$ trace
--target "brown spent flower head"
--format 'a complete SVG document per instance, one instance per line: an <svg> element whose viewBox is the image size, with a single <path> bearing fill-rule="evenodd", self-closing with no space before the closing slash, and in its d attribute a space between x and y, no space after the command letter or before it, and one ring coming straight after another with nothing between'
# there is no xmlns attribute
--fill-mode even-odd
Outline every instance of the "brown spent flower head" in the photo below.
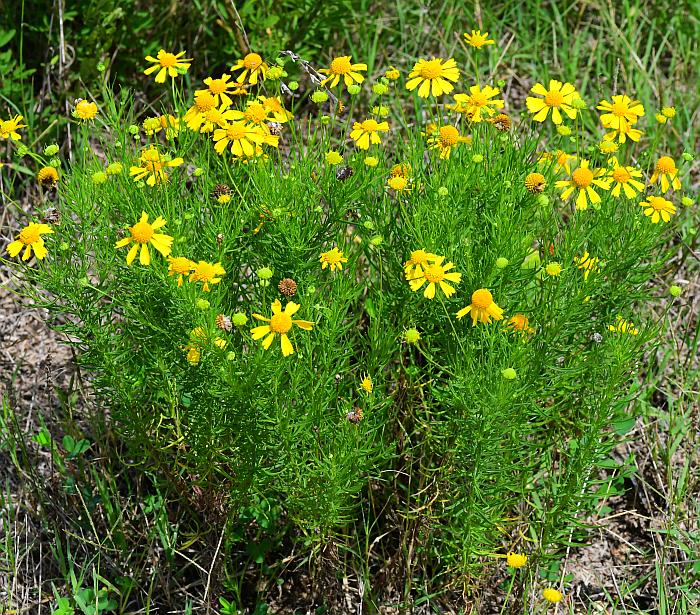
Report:
<svg viewBox="0 0 700 615"><path fill-rule="evenodd" d="M228 185L219 183L215 186L211 194L211 196L214 200L218 199L221 195L230 195L231 191L230 187Z"/></svg>
<svg viewBox="0 0 700 615"><path fill-rule="evenodd" d="M492 118L487 118L487 121L493 124L496 128L498 130L502 132L507 132L511 127L512 121L508 115L504 114L499 114Z"/></svg>
<svg viewBox="0 0 700 615"><path fill-rule="evenodd" d="M288 297L291 297L295 295L297 290L297 283L293 279L289 278L284 278L279 282L278 286L279 292Z"/></svg>
<svg viewBox="0 0 700 615"><path fill-rule="evenodd" d="M231 318L223 314L219 314L216 316L215 323L217 328L227 332L230 332L232 329L232 323Z"/></svg>
<svg viewBox="0 0 700 615"><path fill-rule="evenodd" d="M357 406L354 406L353 410L347 413L347 418L350 423L354 424L358 424L363 418L363 409Z"/></svg>

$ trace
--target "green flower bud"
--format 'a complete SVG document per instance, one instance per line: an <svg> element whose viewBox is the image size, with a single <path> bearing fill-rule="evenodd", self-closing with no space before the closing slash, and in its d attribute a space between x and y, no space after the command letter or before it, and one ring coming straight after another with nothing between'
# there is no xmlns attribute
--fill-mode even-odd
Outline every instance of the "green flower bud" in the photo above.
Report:
<svg viewBox="0 0 700 615"><path fill-rule="evenodd" d="M373 92L377 95L383 95L387 93L388 91L388 86L382 83L377 83L372 86Z"/></svg>
<svg viewBox="0 0 700 615"><path fill-rule="evenodd" d="M583 110L587 109L587 105L583 99L579 97L577 97L573 99L571 104L575 109L579 110Z"/></svg>
<svg viewBox="0 0 700 615"><path fill-rule="evenodd" d="M120 162L115 162L110 164L106 167L106 171L107 175L116 175L120 174L123 170L123 166Z"/></svg>
<svg viewBox="0 0 700 615"><path fill-rule="evenodd" d="M692 206L694 203L693 199L690 198L686 196L685 196L681 198L681 202L683 206L688 207Z"/></svg>
<svg viewBox="0 0 700 615"><path fill-rule="evenodd" d="M404 336L406 343L411 344L416 344L421 338L419 331L415 328L410 328L405 331Z"/></svg>
<svg viewBox="0 0 700 615"><path fill-rule="evenodd" d="M360 93L361 89L360 85L356 84L351 84L351 85L347 87L348 93L352 96L354 96Z"/></svg>
<svg viewBox="0 0 700 615"><path fill-rule="evenodd" d="M231 321L234 326L239 327L245 326L248 321L246 314L242 312L237 312L231 317Z"/></svg>
<svg viewBox="0 0 700 615"><path fill-rule="evenodd" d="M52 144L47 146L44 150L44 154L47 156L55 156L59 151L59 146L56 144Z"/></svg>
<svg viewBox="0 0 700 615"><path fill-rule="evenodd" d="M374 229L374 225L372 221L368 220L365 220L363 224L364 228L365 228L368 230L372 230Z"/></svg>
<svg viewBox="0 0 700 615"><path fill-rule="evenodd" d="M476 154L472 156L472 161L477 164L478 164L482 163L484 159L483 155L477 154Z"/></svg>
<svg viewBox="0 0 700 615"><path fill-rule="evenodd" d="M130 134L135 136L138 135L139 131L140 130L138 125L133 124L128 127L128 131Z"/></svg>
<svg viewBox="0 0 700 615"><path fill-rule="evenodd" d="M62 251L67 251L70 247L70 246L67 241L62 241L59 246L59 249Z"/></svg>
<svg viewBox="0 0 700 615"><path fill-rule="evenodd" d="M512 368L506 368L501 371L503 377L508 380L514 380L517 376L516 370Z"/></svg>
<svg viewBox="0 0 700 615"><path fill-rule="evenodd" d="M682 293L682 289L680 286L676 285L672 285L669 289L670 294L675 298L679 297Z"/></svg>
<svg viewBox="0 0 700 615"><path fill-rule="evenodd" d="M687 162L690 162L695 159L694 158L693 154L689 152L683 152L682 156L683 160Z"/></svg>
<svg viewBox="0 0 700 615"><path fill-rule="evenodd" d="M196 308L202 311L207 311L210 307L210 303L208 300L200 298L196 302Z"/></svg>
<svg viewBox="0 0 700 615"><path fill-rule="evenodd" d="M383 239L381 235L377 235L373 237L370 240L371 245L376 246L374 247L381 245L383 241Z"/></svg>
<svg viewBox="0 0 700 615"><path fill-rule="evenodd" d="M549 197L545 194L541 194L537 196L537 204L543 207L548 205L550 201Z"/></svg>
<svg viewBox="0 0 700 615"><path fill-rule="evenodd" d="M16 152L19 157L23 157L27 155L30 151L30 150L27 146L23 144L18 144Z"/></svg>
<svg viewBox="0 0 700 615"><path fill-rule="evenodd" d="M321 125L328 125L331 123L332 119L330 116L326 115L325 115L320 118Z"/></svg>
<svg viewBox="0 0 700 615"><path fill-rule="evenodd" d="M444 186L440 186L437 191L437 192L439 196L444 198L444 197L448 196L449 192L448 188Z"/></svg>
<svg viewBox="0 0 700 615"><path fill-rule="evenodd" d="M307 291L306 291L308 295L314 295L316 292L316 287L312 285L310 285L309 287L308 285Z"/></svg>
<svg viewBox="0 0 700 615"><path fill-rule="evenodd" d="M99 171L92 174L92 181L95 185L99 185L104 184L108 179L108 174L102 171Z"/></svg>
<svg viewBox="0 0 700 615"><path fill-rule="evenodd" d="M280 66L271 66L267 72L265 79L268 80L278 80L284 76L285 70Z"/></svg>
<svg viewBox="0 0 700 615"><path fill-rule="evenodd" d="M97 71L101 73L105 72L106 70L106 66L103 62L99 62L96 67Z"/></svg>
<svg viewBox="0 0 700 615"><path fill-rule="evenodd" d="M193 174L195 177L199 177L203 175L205 171L203 168L199 167L198 167L194 169Z"/></svg>
<svg viewBox="0 0 700 615"><path fill-rule="evenodd" d="M563 125L558 125L557 130L558 134L562 136L570 136L572 132L570 127Z"/></svg>
<svg viewBox="0 0 700 615"><path fill-rule="evenodd" d="M54 168L59 168L61 164L61 162L59 158L54 157L49 160L49 166L56 167Z"/></svg>
<svg viewBox="0 0 700 615"><path fill-rule="evenodd" d="M317 104L321 104L327 101L329 97L326 92L321 90L316 90L311 96L311 101Z"/></svg>
<svg viewBox="0 0 700 615"><path fill-rule="evenodd" d="M292 91L296 91L299 87L299 83L296 81L292 81L287 84L288 88Z"/></svg>
<svg viewBox="0 0 700 615"><path fill-rule="evenodd" d="M234 361L236 358L236 356L235 352L231 351L229 351L226 355L226 360L229 361Z"/></svg>
<svg viewBox="0 0 700 615"><path fill-rule="evenodd" d="M496 261L496 266L498 269L502 269L506 268L509 264L509 260L507 258L503 257L499 257Z"/></svg>
<svg viewBox="0 0 700 615"><path fill-rule="evenodd" d="M264 267L258 270L257 269L256 275L262 280L269 280L273 275L273 270L268 267Z"/></svg>

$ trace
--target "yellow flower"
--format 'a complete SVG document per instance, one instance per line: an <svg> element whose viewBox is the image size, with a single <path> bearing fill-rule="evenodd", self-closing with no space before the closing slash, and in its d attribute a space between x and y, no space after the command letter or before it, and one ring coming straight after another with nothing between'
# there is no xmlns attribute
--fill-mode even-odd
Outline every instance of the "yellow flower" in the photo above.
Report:
<svg viewBox="0 0 700 615"><path fill-rule="evenodd" d="M644 108L640 101L634 100L625 95L616 95L611 98L612 102L602 100L597 107L598 110L605 111L600 117L602 123L605 128L616 130L622 130L627 129L645 114Z"/></svg>
<svg viewBox="0 0 700 615"><path fill-rule="evenodd" d="M528 317L522 314L516 314L510 318L508 322L508 327L514 331L520 332L524 335L534 333L534 328L529 326L529 321Z"/></svg>
<svg viewBox="0 0 700 615"><path fill-rule="evenodd" d="M510 567L515 568L519 568L523 567L526 563L528 559L526 555L512 552L508 552L506 558L507 563Z"/></svg>
<svg viewBox="0 0 700 615"><path fill-rule="evenodd" d="M52 166L46 166L39 170L37 174L37 179L41 185L46 187L50 187L56 184L59 178L57 169Z"/></svg>
<svg viewBox="0 0 700 615"><path fill-rule="evenodd" d="M6 249L10 256L15 258L24 247L23 261L28 261L33 252L37 259L42 260L48 254L41 234L52 234L54 231L46 224L40 224L32 222L22 229L17 239L9 244Z"/></svg>
<svg viewBox="0 0 700 615"><path fill-rule="evenodd" d="M601 199L593 186L606 190L610 189L610 179L607 177L605 168L598 168L590 169L588 160L581 159L579 167L571 173L571 179L558 181L555 184L557 188L564 188L561 197L564 200L568 199L577 189L576 206L576 210L587 210L589 198L592 204L600 203Z"/></svg>
<svg viewBox="0 0 700 615"><path fill-rule="evenodd" d="M503 99L490 100L499 94L500 90L487 85L482 88L478 85L474 85L469 88L470 94L454 94L455 105L447 105L447 108L463 114L473 123L478 123L487 118L483 114L490 116L494 115L497 109L502 109L505 104Z"/></svg>
<svg viewBox="0 0 700 615"><path fill-rule="evenodd" d="M546 186L546 182L545 178L542 174L538 173L531 173L526 176L525 181L525 186L528 191L532 193L539 193L543 192Z"/></svg>
<svg viewBox="0 0 700 615"><path fill-rule="evenodd" d="M226 273L220 262L214 263L209 263L205 261L199 261L194 267L189 277L189 282L203 282L203 292L209 292L210 290L209 284L218 284L221 280L221 276Z"/></svg>
<svg viewBox="0 0 700 615"><path fill-rule="evenodd" d="M455 266L451 261L442 266L444 257L430 254L432 263L414 267L409 278L409 273L407 268L405 268L406 278L409 282L411 290L414 292L418 291L426 282L428 283L423 293L425 298L432 300L435 296L437 284L448 299L456 292L453 286L447 283L448 281L457 284L461 281L461 273L448 271Z"/></svg>
<svg viewBox="0 0 700 615"><path fill-rule="evenodd" d="M211 132L215 123L223 127L228 119L232 119L224 104L217 108L216 98L207 90L201 90L195 93L195 98L193 106L189 108L185 114L184 119L189 129L194 131L207 132Z"/></svg>
<svg viewBox="0 0 700 615"><path fill-rule="evenodd" d="M232 113L231 119L239 121L245 121L254 126L262 126L268 120L268 111L260 101L252 100L248 101L244 110L233 110Z"/></svg>
<svg viewBox="0 0 700 615"><path fill-rule="evenodd" d="M632 322L624 319L618 315L616 321L614 325L609 325L609 330L614 332L618 332L625 333L632 335L638 335L639 332Z"/></svg>
<svg viewBox="0 0 700 615"><path fill-rule="evenodd" d="M550 110L552 114L552 121L557 125L562 124L562 116L560 110L564 112L570 119L575 119L577 111L571 104L578 95L574 86L569 83L565 83L555 80L550 80L548 89L543 85L538 83L530 90L543 98L527 97L526 104L529 112L534 114L533 121L542 122L548 117Z"/></svg>
<svg viewBox="0 0 700 615"><path fill-rule="evenodd" d="M407 329L404 333L403 337L406 343L411 344L416 344L421 338L420 332L414 327Z"/></svg>
<svg viewBox="0 0 700 615"><path fill-rule="evenodd" d="M478 321L487 324L491 323L491 319L500 320L503 318L503 309L498 306L493 300L492 294L486 288L482 288L475 291L472 295L470 305L458 311L456 315L457 319L460 319L471 312L472 326L476 325Z"/></svg>
<svg viewBox="0 0 700 615"><path fill-rule="evenodd" d="M561 592L553 588L545 588L543 591L543 598L547 601L551 603L557 603L559 602L564 598Z"/></svg>
<svg viewBox="0 0 700 615"><path fill-rule="evenodd" d="M395 81L399 79L400 77L400 72L394 66L390 66L385 73L385 77L389 80L391 81Z"/></svg>
<svg viewBox="0 0 700 615"><path fill-rule="evenodd" d="M390 188L397 192L401 192L403 191L410 190L409 182L407 178L401 175L393 176L388 179L387 183Z"/></svg>
<svg viewBox="0 0 700 615"><path fill-rule="evenodd" d="M431 95L436 97L442 94L451 92L455 87L449 81L456 82L459 78L459 70L454 59L449 59L445 61L439 58L434 58L430 60L422 59L416 62L408 77L406 85L407 90L411 91L420 85L418 92L418 97L425 98Z"/></svg>
<svg viewBox="0 0 700 615"><path fill-rule="evenodd" d="M159 117L160 123L162 128L165 129L165 134L167 139L171 139L178 135L180 131L180 119L176 117L171 114L167 114Z"/></svg>
<svg viewBox="0 0 700 615"><path fill-rule="evenodd" d="M199 94L206 92L210 94L214 99L216 105L221 105L228 108L233 102L229 94L233 94L232 89L236 88L237 84L231 81L231 76L227 74L223 74L220 78L216 78L209 77L204 79L204 83L208 86L207 89L202 89L195 91L195 98Z"/></svg>
<svg viewBox="0 0 700 615"><path fill-rule="evenodd" d="M145 70L144 74L149 75L158 70L155 79L156 83L164 83L167 75L173 78L188 71L192 60L182 57L186 53L183 51L177 54L173 54L160 49L155 59L150 55L145 58L148 62L155 64Z"/></svg>
<svg viewBox="0 0 700 615"><path fill-rule="evenodd" d="M612 155L616 153L619 148L618 144L611 140L607 141L603 140L598 146L599 151L604 154L608 155Z"/></svg>
<svg viewBox="0 0 700 615"><path fill-rule="evenodd" d="M150 253L148 247L149 243L166 258L170 254L173 237L163 234L155 233L156 230L164 226L167 222L159 215L152 224L148 223L148 215L143 211L139 222L129 228L130 236L122 239L115 244L115 248L121 248L131 243L135 244L130 249L127 255L126 261L128 265L131 265L140 247L140 264L145 266L150 265L151 261Z"/></svg>
<svg viewBox="0 0 700 615"><path fill-rule="evenodd" d="M587 280L591 272L596 272L600 270L598 264L600 260L599 258L590 256L586 250L581 257L574 257L574 261L579 269L582 269L584 273L584 280Z"/></svg>
<svg viewBox="0 0 700 615"><path fill-rule="evenodd" d="M98 110L97 106L94 102L90 102L86 100L80 99L76 102L74 112L75 116L83 120L90 120L94 118L97 114Z"/></svg>
<svg viewBox="0 0 700 615"><path fill-rule="evenodd" d="M160 132L163 128L159 117L149 117L144 120L142 124L144 130L147 135L151 136Z"/></svg>
<svg viewBox="0 0 700 615"><path fill-rule="evenodd" d="M215 149L220 155L230 145L232 154L237 157L253 157L262 152L257 148L265 143L277 147L279 138L277 136L267 135L258 127L250 126L243 122L232 122L224 128L216 129L213 136L215 142Z"/></svg>
<svg viewBox="0 0 700 615"><path fill-rule="evenodd" d="M364 164L367 166L372 168L377 166L379 162L379 158L372 156L366 156L364 160Z"/></svg>
<svg viewBox="0 0 700 615"><path fill-rule="evenodd" d="M23 116L17 115L13 118L0 121L0 138L4 139L21 140L21 136L17 131L22 128L26 128L28 126L22 123Z"/></svg>
<svg viewBox="0 0 700 615"><path fill-rule="evenodd" d="M559 262L554 261L547 264L545 268L545 272L551 277L556 277L560 275L562 271L562 268Z"/></svg>
<svg viewBox="0 0 700 615"><path fill-rule="evenodd" d="M354 122L350 136L355 142L357 147L364 150L368 149L370 144L381 144L381 139L377 132L388 132L389 128L388 122L378 122L373 119L368 119L362 122Z"/></svg>
<svg viewBox="0 0 700 615"><path fill-rule="evenodd" d="M631 166L622 166L614 156L611 160L613 167L609 175L614 184L611 191L612 196L619 197L622 189L627 199L633 199L638 193L644 189L644 184L636 179L642 177L642 172Z"/></svg>
<svg viewBox="0 0 700 615"><path fill-rule="evenodd" d="M661 111L662 115L667 118L670 119L674 118L676 114L676 110L675 107L663 107Z"/></svg>
<svg viewBox="0 0 700 615"><path fill-rule="evenodd" d="M612 141L617 139L619 143L624 144L628 138L635 142L639 141L643 132L630 126L623 126L621 125L619 129L614 129L610 132L605 134L603 137L603 141ZM605 124L603 128L608 128Z"/></svg>
<svg viewBox="0 0 700 615"><path fill-rule="evenodd" d="M298 311L301 306L291 301L287 303L283 312L280 300L275 300L272 305L272 309L273 317L267 318L254 312L253 317L262 321L268 322L269 324L256 327L250 330L254 340L258 340L264 337L262 345L265 350L269 349L276 335L279 334L281 338L281 346L282 352L285 357L294 353L294 348L287 334L288 334L294 324L304 330L311 330L314 324L313 322L301 320L293 320L292 316Z"/></svg>
<svg viewBox="0 0 700 615"><path fill-rule="evenodd" d="M187 352L187 361L192 365L196 365L200 362L201 354L208 346L213 345L220 349L224 349L227 344L226 340L218 336L213 336L202 327L193 328L189 335L190 343L182 349Z"/></svg>
<svg viewBox="0 0 700 615"><path fill-rule="evenodd" d="M274 96L267 97L262 95L257 97L262 103L263 107L274 122L285 123L292 119L293 119L293 114L285 109L278 97Z"/></svg>
<svg viewBox="0 0 700 615"><path fill-rule="evenodd" d="M337 165L343 163L343 157L335 150L329 150L325 155L326 162L330 165Z"/></svg>
<svg viewBox="0 0 700 615"><path fill-rule="evenodd" d="M350 86L354 83L362 83L365 77L357 71L367 71L367 65L363 63L357 64L352 64L351 60L352 56L341 56L335 58L331 63L330 68L326 69L320 69L319 72L330 76L321 81L321 85L325 85L330 82L329 87L334 87L338 85L339 81L342 77L346 86Z"/></svg>
<svg viewBox="0 0 700 615"><path fill-rule="evenodd" d="M373 382L370 376L366 376L362 379L361 384L361 386L362 390L369 394L373 393Z"/></svg>
<svg viewBox="0 0 700 615"><path fill-rule="evenodd" d="M410 280L423 274L423 269L431 263L435 263L440 257L432 253L429 253L422 249L419 249L412 252L408 261L404 265L404 271L406 279Z"/></svg>
<svg viewBox="0 0 700 615"><path fill-rule="evenodd" d="M649 196L646 201L639 203L640 206L644 208L644 214L651 218L652 223L656 224L661 220L664 222L669 222L671 215L676 214L676 208L671 202L660 196Z"/></svg>
<svg viewBox="0 0 700 615"><path fill-rule="evenodd" d="M339 251L336 246L329 251L321 253L319 261L322 265L322 269L330 268L331 271L342 270L342 264L348 262L347 258L343 256L343 252Z"/></svg>
<svg viewBox="0 0 700 615"><path fill-rule="evenodd" d="M161 154L155 146L151 145L149 148L143 151L140 158L141 166L130 166L130 175L134 177L134 181L139 181L146 178L147 185L153 186L157 183L166 183L170 180L164 169L171 167L176 167L182 165L185 161L181 158L177 158L170 160L168 156Z"/></svg>
<svg viewBox="0 0 700 615"><path fill-rule="evenodd" d="M168 272L169 276L178 275L178 287L181 287L183 283L183 276L189 275L196 265L193 261L185 257L174 257L168 256L169 267Z"/></svg>
<svg viewBox="0 0 700 615"><path fill-rule="evenodd" d="M269 67L257 53L248 53L243 59L239 59L231 68L232 71L243 70L237 77L239 82L245 83L249 83L253 85L257 84L260 78L264 79L269 69Z"/></svg>
<svg viewBox="0 0 700 615"><path fill-rule="evenodd" d="M489 45L495 45L495 40L488 39L489 33L484 31L483 35L480 30L472 30L471 33L464 33L463 35L466 43L472 47L478 49L484 46Z"/></svg>
<svg viewBox="0 0 700 615"><path fill-rule="evenodd" d="M441 127L428 138L428 143L431 149L435 149L439 150L441 159L450 159L452 149L460 143L471 143L471 136L461 136L457 128L451 125L447 125Z"/></svg>
<svg viewBox="0 0 700 615"><path fill-rule="evenodd" d="M675 190L681 190L681 183L678 177L678 170L676 167L675 162L670 156L663 156L658 160L651 178L650 179L650 185L660 181L661 188L664 193L671 187Z"/></svg>

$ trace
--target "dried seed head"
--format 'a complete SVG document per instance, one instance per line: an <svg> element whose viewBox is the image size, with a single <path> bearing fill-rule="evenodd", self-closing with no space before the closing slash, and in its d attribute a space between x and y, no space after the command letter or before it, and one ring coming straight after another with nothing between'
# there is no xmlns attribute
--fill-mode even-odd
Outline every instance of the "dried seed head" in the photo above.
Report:
<svg viewBox="0 0 700 615"><path fill-rule="evenodd" d="M231 319L227 316L223 314L218 314L215 319L216 327L227 332L230 332L232 328L232 323Z"/></svg>
<svg viewBox="0 0 700 615"><path fill-rule="evenodd" d="M225 184L217 184L214 188L211 194L211 197L216 200L223 195L230 195L231 191L230 187Z"/></svg>
<svg viewBox="0 0 700 615"><path fill-rule="evenodd" d="M295 295L297 290L297 283L293 279L289 278L284 278L279 282L278 286L279 292L288 297L291 297Z"/></svg>
<svg viewBox="0 0 700 615"><path fill-rule="evenodd" d="M61 214L59 210L53 207L51 207L44 212L43 218L43 222L47 224L59 225L61 218Z"/></svg>
<svg viewBox="0 0 700 615"><path fill-rule="evenodd" d="M512 124L512 121L508 115L504 114L499 114L493 118L489 118L488 121L494 125L499 131L506 132L509 130Z"/></svg>
<svg viewBox="0 0 700 615"><path fill-rule="evenodd" d="M355 171L350 167L339 167L336 172L336 179L340 181L344 181L351 177Z"/></svg>
<svg viewBox="0 0 700 615"><path fill-rule="evenodd" d="M351 412L347 413L347 419L350 423L355 424L359 423L363 418L363 411L359 406L355 406Z"/></svg>
<svg viewBox="0 0 700 615"><path fill-rule="evenodd" d="M216 239L217 245L220 247L223 241L224 237L224 235L220 233L218 235L217 233Z"/></svg>

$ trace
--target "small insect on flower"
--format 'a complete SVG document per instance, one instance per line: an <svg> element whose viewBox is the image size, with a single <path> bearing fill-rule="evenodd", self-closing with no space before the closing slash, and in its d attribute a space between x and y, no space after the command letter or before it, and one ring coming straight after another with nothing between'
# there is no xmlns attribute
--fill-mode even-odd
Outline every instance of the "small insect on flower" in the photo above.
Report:
<svg viewBox="0 0 700 615"><path fill-rule="evenodd" d="M177 284L180 288L183 283L183 276L188 276L195 267L195 263L189 259L184 257L174 257L168 256L169 267L168 272L169 276L178 275L178 280Z"/></svg>
<svg viewBox="0 0 700 615"><path fill-rule="evenodd" d="M329 88L337 86L341 78L347 87L355 83L363 83L364 77L359 71L367 71L367 65L363 63L353 64L351 63L352 56L341 56L335 58L328 69L320 69L319 72L329 76L321 81L321 85L329 84Z"/></svg>
<svg viewBox="0 0 700 615"><path fill-rule="evenodd" d="M534 114L533 120L539 122L544 122L547 118L551 109L551 115L553 123L557 125L561 124L563 120L561 113L562 110L571 120L575 119L577 111L572 105L573 101L578 95L575 87L569 83L565 83L555 80L550 80L548 89L543 85L539 83L532 87L531 92L542 98L530 97L526 97L526 105L530 113Z"/></svg>
<svg viewBox="0 0 700 615"><path fill-rule="evenodd" d="M321 254L319 261L322 265L322 269L330 268L331 271L342 270L342 264L348 262L347 258L343 256L343 252L339 251L337 247L334 247L330 250Z"/></svg>
<svg viewBox="0 0 700 615"><path fill-rule="evenodd" d="M20 231L18 238L7 246L6 250L13 259L24 249L22 260L27 261L31 257L33 252L38 261L45 258L47 254L43 239L40 235L47 234L52 234L54 231L46 224L40 224L32 222Z"/></svg>
<svg viewBox="0 0 700 615"><path fill-rule="evenodd" d="M184 51L174 54L161 49L155 58L149 55L145 59L154 65L144 70L144 74L149 75L158 70L155 79L156 83L164 83L167 76L174 78L187 72L193 60L182 57L186 54Z"/></svg>
<svg viewBox="0 0 700 615"><path fill-rule="evenodd" d="M74 116L82 120L92 120L97 114L98 110L97 106L94 102L90 102L86 100L80 99L75 100Z"/></svg>
<svg viewBox="0 0 700 615"><path fill-rule="evenodd" d="M373 119L368 119L362 122L355 122L349 137L354 140L358 148L365 150L369 148L370 144L381 144L381 139L378 132L389 132L389 125L387 121L379 122Z"/></svg>
<svg viewBox="0 0 700 615"><path fill-rule="evenodd" d="M639 332L633 323L625 319L618 315L615 324L612 324L608 327L610 331L624 333L637 336Z"/></svg>
<svg viewBox="0 0 700 615"><path fill-rule="evenodd" d="M444 61L439 58L434 58L430 60L421 59L416 62L408 77L406 84L406 89L412 91L418 87L418 96L422 98L426 98L430 95L436 97L446 93L450 93L454 88L451 82L457 82L460 74L459 70L454 59L448 59Z"/></svg>
<svg viewBox="0 0 700 615"><path fill-rule="evenodd" d="M21 136L17 131L20 129L25 128L28 126L22 123L23 116L17 114L16 116L7 120L0 120L0 138L4 139L21 140Z"/></svg>
<svg viewBox="0 0 700 615"><path fill-rule="evenodd" d="M538 173L531 173L526 176L525 181L525 186L528 192L535 193L542 193L546 186L546 182L545 178L542 174Z"/></svg>
<svg viewBox="0 0 700 615"><path fill-rule="evenodd" d="M242 83L248 83L252 85L257 84L260 79L264 80L270 67L265 63L260 55L256 53L248 53L243 59L239 59L231 68L232 71L242 71L237 75L237 80Z"/></svg>
<svg viewBox="0 0 700 615"><path fill-rule="evenodd" d="M227 332L230 332L232 329L232 322L231 318L223 314L218 314L215 319L215 324L217 328Z"/></svg>
<svg viewBox="0 0 700 615"><path fill-rule="evenodd" d="M405 270L410 287L413 292L418 291L426 282L428 282L423 294L426 299L434 299L436 292L436 286L440 288L447 298L451 297L455 293L455 289L449 282L456 284L460 283L461 279L461 273L448 271L455 266L451 261L443 265L444 256L432 255L431 262L420 267L414 267L410 277L408 277L408 269Z"/></svg>
<svg viewBox="0 0 700 615"><path fill-rule="evenodd" d="M209 292L210 290L209 284L217 284L221 281L221 277L226 273L220 262L214 263L209 263L205 261L199 261L194 267L189 277L189 282L203 282L203 292Z"/></svg>
<svg viewBox="0 0 700 615"><path fill-rule="evenodd" d="M283 312L280 300L275 300L272 305L272 317L268 318L256 313L252 314L254 318L269 323L251 329L251 333L254 340L265 338L262 343L262 347L266 350L270 347L276 335L280 335L282 353L285 357L294 353L294 348L288 336L289 332L294 324L304 330L310 331L315 323L302 320L293 320L292 316L298 311L301 306L291 301L286 306Z"/></svg>
<svg viewBox="0 0 700 615"><path fill-rule="evenodd" d="M140 264L146 266L151 264L151 258L148 246L149 243L166 258L170 254L173 237L155 232L158 229L165 226L166 222L160 215L155 219L151 225L148 221L149 215L142 211L141 219L136 224L129 228L130 236L123 238L115 244L116 249L124 247L130 243L134 244L130 249L127 255L126 262L130 266L140 248Z"/></svg>
<svg viewBox="0 0 700 615"><path fill-rule="evenodd" d="M53 187L57 183L59 178L57 169L52 166L46 166L39 170L37 174L37 179L43 187Z"/></svg>
<svg viewBox="0 0 700 615"><path fill-rule="evenodd" d="M503 316L503 309L498 306L493 300L493 296L488 289L482 288L475 291L472 295L470 305L458 311L456 315L457 319L460 319L471 312L472 326L475 326L479 321L488 325L493 317L496 320L502 320Z"/></svg>
<svg viewBox="0 0 700 615"><path fill-rule="evenodd" d="M660 221L666 222L670 222L670 217L676 213L676 209L672 202L660 196L649 196L646 201L642 201L639 205L644 208L644 215L650 217L652 223L656 224Z"/></svg>
<svg viewBox="0 0 700 615"><path fill-rule="evenodd" d="M483 35L480 30L472 30L471 33L465 33L463 34L466 44L467 44L474 48L479 49L487 45L495 45L495 40L489 39L489 33L484 31Z"/></svg>
<svg viewBox="0 0 700 615"><path fill-rule="evenodd" d="M681 190L681 182L678 176L678 170L674 160L668 156L662 156L657 162L653 173L650 179L650 184L654 184L658 181L661 186L662 192L667 192L671 188L677 190Z"/></svg>

